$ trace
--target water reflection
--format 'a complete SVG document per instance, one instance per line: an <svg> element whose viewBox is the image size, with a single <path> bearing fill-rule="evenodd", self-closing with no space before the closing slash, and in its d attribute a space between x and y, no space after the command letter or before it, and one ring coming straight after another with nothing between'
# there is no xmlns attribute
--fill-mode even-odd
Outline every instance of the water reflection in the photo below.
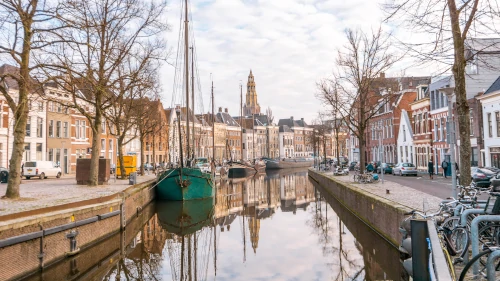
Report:
<svg viewBox="0 0 500 281"><path fill-rule="evenodd" d="M127 231L112 237L97 246L82 252L80 256L90 261L88 267L82 259L78 260L78 273L72 276L72 280L293 280L408 280L399 266L399 256L397 250L361 222L318 186L313 185L307 175L307 169L273 171L244 179L226 180L217 185L216 197L210 200L187 202L158 202L146 208L141 216L127 226ZM66 280L68 276L54 279L50 269L44 272L45 276L36 280ZM71 263L66 261L53 272L70 271Z"/></svg>

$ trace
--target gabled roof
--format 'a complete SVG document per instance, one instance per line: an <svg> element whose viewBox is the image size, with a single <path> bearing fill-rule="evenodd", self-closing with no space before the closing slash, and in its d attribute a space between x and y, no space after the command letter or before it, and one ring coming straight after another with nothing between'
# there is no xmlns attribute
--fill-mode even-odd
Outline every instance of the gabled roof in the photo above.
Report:
<svg viewBox="0 0 500 281"><path fill-rule="evenodd" d="M222 121L220 122L225 124L228 126L232 126L239 127L239 124L228 114L230 113L224 112L218 112L217 114L217 118Z"/></svg>
<svg viewBox="0 0 500 281"><path fill-rule="evenodd" d="M280 119L278 122L278 126L280 126L280 127L285 125L289 127L290 128L295 127L299 127L299 124L293 119L289 118L287 119Z"/></svg>
<svg viewBox="0 0 500 281"><path fill-rule="evenodd" d="M500 75L486 91L484 94L485 95L487 95L491 93L496 92L500 90Z"/></svg>
<svg viewBox="0 0 500 281"><path fill-rule="evenodd" d="M285 125L281 125L283 126L279 126L279 132L292 132L292 131L289 126Z"/></svg>
<svg viewBox="0 0 500 281"><path fill-rule="evenodd" d="M413 139L413 135L411 123L409 116L407 111L403 109L401 113L402 117L406 123L407 125L408 131L411 139ZM402 127L403 126L399 127L402 128Z"/></svg>

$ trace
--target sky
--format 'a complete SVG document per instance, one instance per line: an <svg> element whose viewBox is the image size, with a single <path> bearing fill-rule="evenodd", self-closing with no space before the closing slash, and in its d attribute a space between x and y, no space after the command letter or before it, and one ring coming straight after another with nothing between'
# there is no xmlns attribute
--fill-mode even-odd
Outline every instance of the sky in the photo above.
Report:
<svg viewBox="0 0 500 281"><path fill-rule="evenodd" d="M209 110L211 73L214 81L215 107L229 108L229 113L234 116L239 115L239 106L240 80L243 84L243 97L250 68L254 74L259 103L264 114L267 107L271 108L276 123L280 118L304 118L308 122L315 118L323 107L314 95L317 91L316 83L332 74L337 49L345 44L345 28L358 28L365 30L378 27L383 15L376 0L354 0L344 1L322 0L190 0L189 6L191 10L196 44L199 79L203 97L204 113ZM162 69L161 78L163 92L162 99L165 107L171 107L175 68L169 64L175 64L179 32L180 10L181 0L169 0L168 21L172 29L166 34L169 47L173 51L169 61Z"/></svg>

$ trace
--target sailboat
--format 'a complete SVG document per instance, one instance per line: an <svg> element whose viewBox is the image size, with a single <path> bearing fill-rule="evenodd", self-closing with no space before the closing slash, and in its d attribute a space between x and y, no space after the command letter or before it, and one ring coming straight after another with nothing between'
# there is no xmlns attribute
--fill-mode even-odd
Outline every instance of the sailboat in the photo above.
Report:
<svg viewBox="0 0 500 281"><path fill-rule="evenodd" d="M179 140L180 163L179 167L168 169L158 174L157 179L156 198L160 200L167 200L180 201L209 198L213 197L215 191L213 177L211 173L204 172L198 167L191 167L191 163L194 162L194 147L195 143L194 138L194 119L195 121L194 111L194 46L192 49L192 64L191 68L193 73L192 80L192 112L190 108L189 98L190 94L189 87L189 31L188 8L188 1L185 0L184 7L184 50L185 90L186 106L185 110L186 122L186 138L184 139L186 143L188 161L184 162L183 147L183 140L181 126L182 109L179 104L176 106L175 111L177 118L178 134ZM193 130L192 137L193 153L190 152L190 125L191 121Z"/></svg>

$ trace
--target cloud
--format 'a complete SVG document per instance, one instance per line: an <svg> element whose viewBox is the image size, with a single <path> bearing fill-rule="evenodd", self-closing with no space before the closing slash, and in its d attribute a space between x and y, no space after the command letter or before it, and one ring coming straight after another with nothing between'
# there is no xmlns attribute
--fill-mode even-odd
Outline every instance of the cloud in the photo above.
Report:
<svg viewBox="0 0 500 281"><path fill-rule="evenodd" d="M276 119L293 116L311 121L322 107L313 94L317 93L316 82L328 76L333 70L336 53L335 49L345 43L344 29L359 27L367 29L378 27L382 13L379 9L377 1L354 0L350 1L286 0L191 0L191 6L198 65L200 85L203 95L205 113L209 108L210 82L210 73L213 74L215 90L215 107L227 107L232 115L239 115L239 85L242 80L244 91L250 68L255 76L258 101L263 111L270 106ZM177 48L180 12L180 1L171 2L168 18L173 30L166 36L175 53L170 60L174 61ZM162 71L163 99L165 107L171 106L173 84L175 71L172 66L165 66Z"/></svg>

